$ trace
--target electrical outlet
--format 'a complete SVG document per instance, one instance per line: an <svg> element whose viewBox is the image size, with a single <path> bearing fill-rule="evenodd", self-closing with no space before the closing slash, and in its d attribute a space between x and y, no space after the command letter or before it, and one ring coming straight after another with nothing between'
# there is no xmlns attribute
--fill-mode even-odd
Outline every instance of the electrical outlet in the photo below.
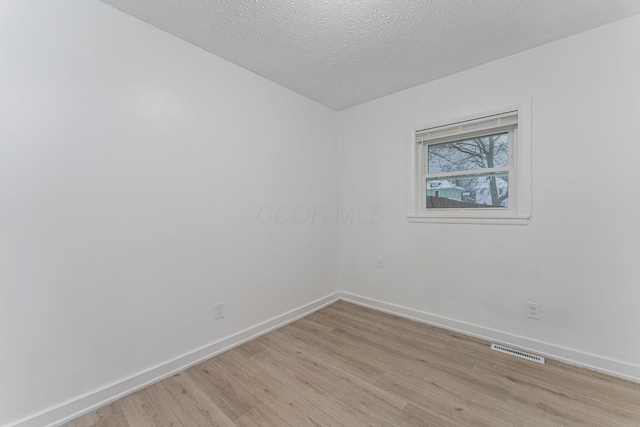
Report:
<svg viewBox="0 0 640 427"><path fill-rule="evenodd" d="M384 260L382 256L377 256L377 267L379 268L383 268L384 264Z"/></svg>
<svg viewBox="0 0 640 427"><path fill-rule="evenodd" d="M224 318L224 303L219 303L214 305L214 320L218 320L222 318Z"/></svg>
<svg viewBox="0 0 640 427"><path fill-rule="evenodd" d="M540 305L537 303L527 302L526 305L526 316L533 319L538 320L540 319Z"/></svg>

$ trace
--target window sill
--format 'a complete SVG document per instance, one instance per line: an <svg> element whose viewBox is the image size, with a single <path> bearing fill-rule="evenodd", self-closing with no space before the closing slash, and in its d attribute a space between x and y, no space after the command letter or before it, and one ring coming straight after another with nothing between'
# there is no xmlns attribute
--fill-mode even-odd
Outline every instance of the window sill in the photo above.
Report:
<svg viewBox="0 0 640 427"><path fill-rule="evenodd" d="M516 215L518 214L509 215L483 214L457 215L449 213L450 214L435 214L407 215L409 222L416 223L434 223L457 224L483 224L506 225L527 225L531 216L527 215Z"/></svg>

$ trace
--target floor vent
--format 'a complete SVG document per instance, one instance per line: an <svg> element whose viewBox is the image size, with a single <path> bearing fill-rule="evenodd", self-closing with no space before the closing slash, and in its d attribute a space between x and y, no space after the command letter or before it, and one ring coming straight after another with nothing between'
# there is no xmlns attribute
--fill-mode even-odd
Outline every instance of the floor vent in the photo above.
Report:
<svg viewBox="0 0 640 427"><path fill-rule="evenodd" d="M545 364L545 360L543 357L531 354L518 350L510 348L495 344L491 344L491 349L497 351L515 356L541 364Z"/></svg>

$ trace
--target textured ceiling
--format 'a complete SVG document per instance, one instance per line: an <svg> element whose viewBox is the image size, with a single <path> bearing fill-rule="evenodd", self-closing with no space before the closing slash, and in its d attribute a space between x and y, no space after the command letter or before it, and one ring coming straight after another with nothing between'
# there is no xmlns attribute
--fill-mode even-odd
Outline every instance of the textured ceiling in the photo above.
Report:
<svg viewBox="0 0 640 427"><path fill-rule="evenodd" d="M426 82L620 19L640 13L640 0L344 0L102 0L107 3L256 73L334 109L339 110Z"/></svg>

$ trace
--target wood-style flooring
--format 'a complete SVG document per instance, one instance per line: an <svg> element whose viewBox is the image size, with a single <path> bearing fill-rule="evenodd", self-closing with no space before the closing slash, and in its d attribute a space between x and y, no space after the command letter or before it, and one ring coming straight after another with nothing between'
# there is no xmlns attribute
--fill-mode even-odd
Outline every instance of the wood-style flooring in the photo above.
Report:
<svg viewBox="0 0 640 427"><path fill-rule="evenodd" d="M640 385L550 360L541 365L489 350L489 343L344 302L338 302L300 320L229 351L67 424L71 427L222 426L517 426L640 426Z"/></svg>

